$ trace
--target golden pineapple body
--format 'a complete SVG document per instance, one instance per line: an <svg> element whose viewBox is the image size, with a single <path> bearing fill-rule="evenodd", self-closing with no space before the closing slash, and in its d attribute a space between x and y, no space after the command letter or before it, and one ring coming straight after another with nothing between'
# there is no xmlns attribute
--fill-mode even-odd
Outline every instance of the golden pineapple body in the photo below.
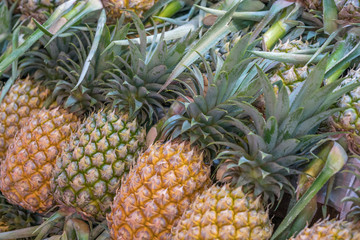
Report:
<svg viewBox="0 0 360 240"><path fill-rule="evenodd" d="M203 240L217 239L226 240L234 239L249 240L265 240L270 238L272 233L272 226L270 222L268 214L264 209L263 205L260 198L254 198L251 194L245 195L241 188L232 189L227 186L221 187L214 185L199 196L185 213L178 224L173 230L174 240L186 239Z"/></svg>
<svg viewBox="0 0 360 240"><path fill-rule="evenodd" d="M36 115L29 119L28 124L22 128L15 138L13 144L9 146L8 153L1 166L0 189L3 194L11 203L19 205L33 212L37 212L42 213L50 209L53 205L53 198L50 188L50 180L57 156L69 138L71 133L75 131L78 124L77 119L74 115L68 114L65 110L56 108L52 110L43 109Z"/></svg>
<svg viewBox="0 0 360 240"><path fill-rule="evenodd" d="M62 153L57 160L53 176L51 182L51 186L56 200L66 206L75 208L78 213L100 220L105 219L105 214L110 211L110 206L123 176L128 173L130 167L136 160L144 145L145 139L145 130L139 127L136 120L129 121L127 114L116 114L112 112L101 111L88 117L71 138L68 145L64 149Z"/></svg>
<svg viewBox="0 0 360 240"><path fill-rule="evenodd" d="M112 239L171 239L171 228L179 219L195 198L197 193L201 193L204 188L208 184L209 180L210 169L202 161L202 155L184 143L179 144L169 142L165 144L157 143L151 146L139 159L136 166L130 172L126 180L121 186L117 193L112 206L112 210L108 217L108 223Z"/></svg>
<svg viewBox="0 0 360 240"><path fill-rule="evenodd" d="M348 240L356 240L360 239L360 223L354 224L356 223L341 220L335 221L337 220L324 220L324 221L317 223L311 228L306 228L299 233L296 237L291 238L291 240Z"/></svg>
<svg viewBox="0 0 360 240"><path fill-rule="evenodd" d="M49 90L39 85L28 79L16 81L4 98L0 106L0 157L1 159L5 158L7 147L12 143L14 138L16 134L22 127L26 125L29 117L36 114L40 109L42 107L43 103L50 93Z"/></svg>

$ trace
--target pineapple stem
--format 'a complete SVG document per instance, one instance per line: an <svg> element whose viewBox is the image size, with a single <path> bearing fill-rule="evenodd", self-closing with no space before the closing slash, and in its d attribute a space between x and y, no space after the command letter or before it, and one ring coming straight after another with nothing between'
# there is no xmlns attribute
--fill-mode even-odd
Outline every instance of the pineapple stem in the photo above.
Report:
<svg viewBox="0 0 360 240"><path fill-rule="evenodd" d="M288 33L290 29L294 27L294 24L293 24L287 21L291 20L295 20L300 16L301 12L301 8L300 4L296 3L294 9L292 6L288 8L293 8L293 10L288 14L287 14L276 22L264 33L263 38L263 46L268 50L272 48L276 43L276 42L282 38Z"/></svg>
<svg viewBox="0 0 360 240"><path fill-rule="evenodd" d="M325 164L325 160L330 151L333 145L330 144L326 144L317 155L317 158L313 159L307 167L303 174L299 178L299 182L297 192L297 201L306 192L313 182L313 179L316 178L323 168ZM307 224L311 222L317 210L317 198L313 197L303 210L299 214L294 221L291 227L280 236L279 239L287 239L292 236L300 232Z"/></svg>
<svg viewBox="0 0 360 240"><path fill-rule="evenodd" d="M337 30L337 23L336 23L338 15L337 10L337 8L334 0L324 0L322 1L323 5L323 16L324 29L325 33L331 34L332 33Z"/></svg>
<svg viewBox="0 0 360 240"><path fill-rule="evenodd" d="M271 239L272 240L276 239L280 239L280 236L299 215L303 210L315 196L318 192L334 174L341 170L341 169L345 164L348 158L346 152L340 144L336 142L332 141L327 143L328 144L332 145L331 149L329 153L324 167L319 175L314 182L310 187L295 205L289 212L273 235Z"/></svg>
<svg viewBox="0 0 360 240"><path fill-rule="evenodd" d="M171 18L169 17L171 17L175 14L185 6L185 2L184 1L176 0L171 2L155 17ZM162 19L158 19L158 22L163 22L163 20Z"/></svg>

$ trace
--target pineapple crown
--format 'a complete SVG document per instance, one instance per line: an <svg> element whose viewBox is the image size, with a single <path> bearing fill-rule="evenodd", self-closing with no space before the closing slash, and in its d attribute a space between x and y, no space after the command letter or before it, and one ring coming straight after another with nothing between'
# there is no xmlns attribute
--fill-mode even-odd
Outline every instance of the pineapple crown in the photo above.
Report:
<svg viewBox="0 0 360 240"><path fill-rule="evenodd" d="M115 58L115 54L121 54L121 48L118 52L110 51L102 53L111 42L125 37L124 32L119 29L122 23L120 22L113 27L112 33L109 28L105 25L101 35L101 39L91 60L83 80L79 83L80 77L86 64L87 58L92 51L92 46L95 40L93 32L89 27L83 27L83 31L67 32L65 36L56 38L49 43L49 37L43 37L42 42L43 48L26 53L26 57L22 60L21 65L24 74L34 72L34 79L43 80L45 85L52 90L52 94L48 102L50 103L55 100L59 104L61 104L71 112L78 115L98 109L102 107L106 101L104 90L106 81L110 76L107 72L114 68L112 64L119 64Z"/></svg>
<svg viewBox="0 0 360 240"><path fill-rule="evenodd" d="M181 104L184 110L167 117L161 128L160 135L162 139L174 139L178 138L182 140L188 141L203 150L207 150L205 156L214 157L220 146L216 142L232 142L239 137L239 131L233 131L238 123L237 117L242 114L242 110L237 107L236 103L244 101L253 101L255 96L258 92L257 81L253 81L256 75L255 63L258 62L263 69L267 68L271 62L270 60L260 61L252 61L251 55L248 51L256 45L258 41L250 43L250 33L241 38L233 47L225 61L220 58L217 59L216 71L214 75L209 65L203 57L207 77L195 66L191 67L189 76L193 81L193 86L183 81L187 91L186 96L179 94L183 101L176 101L176 106ZM203 84L208 80L208 88Z"/></svg>
<svg viewBox="0 0 360 240"><path fill-rule="evenodd" d="M128 39L129 45L129 53L125 56L118 56L117 59L122 62L122 66L115 66L111 73L112 78L108 82L108 87L107 98L112 102L113 106L122 111L128 112L131 119L136 118L141 125L146 122L150 124L162 117L165 105L176 96L174 92L182 92L180 84L170 84L165 91L158 92L165 83L169 75L186 52L187 47L196 39L198 32L190 34L183 39L181 39L168 45L164 40L164 31L161 35L158 44L154 41L148 48L145 28L141 21L135 14L131 13L140 39L139 44L135 44L132 40ZM156 29L153 38L158 39Z"/></svg>
<svg viewBox="0 0 360 240"><path fill-rule="evenodd" d="M245 135L240 144L227 144L228 149L219 154L220 159L226 159L227 170L222 178L230 177L233 186L242 186L247 191L253 192L255 196L262 196L265 201L269 200L273 203L277 197L281 199L284 192L294 194L294 189L287 176L297 173L297 167L306 160L306 155L313 144L333 133L316 134L317 126L324 120L340 109L329 109L341 95L357 87L360 83L355 83L336 89L341 81L336 81L322 87L327 61L326 56L310 73L303 85L289 95L285 87L281 87L277 97L269 80L259 67L259 74L264 96L265 108L264 115L247 102L237 103L238 107L242 109L248 117L245 121L251 123L247 125L240 121L237 126Z"/></svg>

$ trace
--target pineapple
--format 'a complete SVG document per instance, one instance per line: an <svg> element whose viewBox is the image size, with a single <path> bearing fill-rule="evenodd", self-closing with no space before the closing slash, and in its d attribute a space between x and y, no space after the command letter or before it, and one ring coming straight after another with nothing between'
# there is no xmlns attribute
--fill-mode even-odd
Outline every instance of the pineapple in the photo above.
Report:
<svg viewBox="0 0 360 240"><path fill-rule="evenodd" d="M37 114L41 109L43 104L46 99L50 94L50 90L28 78L17 80L8 92L0 105L0 159L4 159L6 155L6 151L8 147L14 140L14 138L18 131L28 123L29 117Z"/></svg>
<svg viewBox="0 0 360 240"><path fill-rule="evenodd" d="M66 91L61 91L57 88L57 84L61 84L67 80L57 81L58 77L72 76L59 73L54 73L52 69L48 69L48 65L52 64L58 60L65 56L70 57L67 53L71 53L70 49L52 45L48 55L43 51L37 54L32 52L21 61L21 66L25 66L27 72L31 74L35 72L33 77L37 79L44 79L43 85L47 84L52 93L48 89L46 93L57 100L59 106L64 106L67 110L59 107L50 109L42 108L41 110L29 112L24 108L20 108L15 105L11 105L9 109L15 109L19 108L22 112L27 112L32 115L22 123L22 127L8 148L8 152L5 159L2 161L0 179L0 189L9 202L22 206L24 208L33 212L43 213L54 207L55 203L54 199L50 186L50 182L57 155L61 153L62 149L72 133L76 130L79 124L78 118L84 111L86 106L88 111L94 106L99 105L101 100L96 94L92 94L91 98L86 97L90 90L79 93L86 86L80 85L77 91L72 92L68 83ZM18 98L23 101L27 100L34 105L34 103L39 104L46 99L42 96L41 101L36 98L41 87L36 85L31 85L29 81L24 81L28 85L23 89L30 90L30 94L23 90L18 94L22 94ZM53 65L53 68L61 68L63 63L66 67L66 63L60 61L57 66ZM69 45L73 42L71 37L64 40ZM92 105L83 103L85 98L92 102ZM52 103L51 98L47 98L48 104ZM71 45L76 49L76 43ZM12 98L18 97L14 93ZM79 44L82 38L78 38ZM82 100L80 104L77 99ZM87 89L91 86L86 85ZM17 84L13 86L16 89ZM73 60L73 64L77 63ZM33 65L33 61L37 63ZM53 81L57 83L53 85ZM73 97L74 94L78 98ZM67 104L70 100L71 104Z"/></svg>
<svg viewBox="0 0 360 240"><path fill-rule="evenodd" d="M174 230L174 240L187 239L241 239L262 240L270 238L273 230L268 214L265 210L260 198L256 198L251 194L246 195L241 188L232 188L228 185L220 186L214 185L196 199L192 205L190 210L186 211L178 225Z"/></svg>
<svg viewBox="0 0 360 240"><path fill-rule="evenodd" d="M315 224L315 225L310 228L306 228L302 231L295 237L294 237L289 240L306 240L311 239L318 240L316 239L337 240L355 240L360 239L360 230L359 232L360 223L354 223L341 220L325 220Z"/></svg>
<svg viewBox="0 0 360 240"><path fill-rule="evenodd" d="M226 159L222 166L226 169L221 181L231 183L222 187L216 186L211 187L198 197L173 230L174 239L244 239L261 240L270 239L273 228L265 207L270 200L272 204L285 193L294 194L294 189L287 177L293 173L292 169L303 162L305 156L299 154L310 149L314 143L327 136L327 134L313 134L314 127L338 109L328 110L339 95L357 85L355 84L336 92L332 92L337 84L333 84L332 90L321 86L324 76L327 59L323 59L313 70L296 96L288 95L285 88L281 86L277 98L272 88L270 80L266 78L265 74L260 72L260 79L262 83L265 99L265 117L252 106L245 102L237 104L251 120L249 127L239 121L237 126L246 134L238 144L223 143L229 148L218 155L221 159ZM329 100L326 96L331 92L335 97ZM290 101L290 97L295 97L294 101ZM246 117L243 122L249 122ZM320 97L315 100L315 95Z"/></svg>
<svg viewBox="0 0 360 240"><path fill-rule="evenodd" d="M248 87L256 72L254 65L248 58L250 54L246 51L254 46L249 43L250 34L237 42L224 62L220 62L214 77L208 63L204 62L207 71L205 75L197 74L201 71L194 66L193 75L194 83L189 91L187 96L174 103L175 110L164 119L159 128L159 138L164 140L151 145L145 153L140 156L136 164L118 190L107 219L112 239L172 239L171 228L176 225L181 216L195 199L197 195L209 186L210 165L206 163L215 156L218 149L218 144L211 144L219 141L230 142L238 135L231 130L236 126L234 118L240 114L239 110L235 108L233 102L244 100L250 101L251 97L241 97L239 87L250 96L260 89L249 89ZM210 81L205 95L204 83L205 76ZM265 63L259 63L263 68ZM179 109L179 104L184 107ZM228 75L228 71L234 73ZM249 76L244 78L239 76Z"/></svg>
<svg viewBox="0 0 360 240"><path fill-rule="evenodd" d="M278 86L278 82L285 86L288 90L289 94L299 87L302 83L308 76L309 72L312 68L307 66L308 65L302 66L297 66L290 64L280 63L273 74L270 78L271 84L272 82L277 93L279 88ZM289 41L289 40L284 43L281 43L274 47L273 52L277 52L290 53L295 52L301 50L305 50L313 48L307 41L303 42L302 40L295 40Z"/></svg>
<svg viewBox="0 0 360 240"><path fill-rule="evenodd" d="M169 239L171 228L194 199L196 193L202 191L209 184L210 168L203 161L203 156L197 149L193 149L188 143L176 143L168 142L164 144L157 143L153 145L138 159L137 166L132 170L127 178L123 183L115 198L112 211L108 216L109 227L111 231L111 235L113 239Z"/></svg>
<svg viewBox="0 0 360 240"><path fill-rule="evenodd" d="M9 202L20 206L33 212L44 213L54 206L54 201L50 186L50 180L56 158L67 140L69 139L71 133L75 131L78 125L76 116L68 113L64 109L55 108L51 110L43 109L27 121L27 125L23 127L16 136L12 145L10 145L6 157L1 166L0 183L0 189Z"/></svg>
<svg viewBox="0 0 360 240"><path fill-rule="evenodd" d="M140 17L155 4L158 0L106 0L102 0L103 5L105 8L110 22L115 22L125 11L123 10L130 10L136 13ZM22 14L27 17L32 17L41 22L45 22L47 18L47 13L52 13L56 7L57 7L66 1L64 0L20 0L19 8ZM131 15L125 14L129 17Z"/></svg>
<svg viewBox="0 0 360 240"><path fill-rule="evenodd" d="M97 220L104 220L106 213L110 211L110 205L121 182L144 148L145 143L146 129L151 127L164 113L167 102L176 97L169 91L158 92L175 66L185 53L187 46L196 38L195 34L188 37L168 46L163 40L154 47L146 48L146 39L142 37L140 45L130 44L130 52L127 57L131 64L127 64L125 58L121 61L125 65L122 69L114 63L106 65L116 68L109 71L111 78L106 80L108 101L113 103L113 110L102 110L88 117L79 128L78 132L71 139L68 145L58 159L51 183L55 198L62 206L75 209L78 213ZM176 89L176 85L171 84L169 89ZM140 19L136 18L136 24L141 24ZM107 46L111 42L104 42L103 46ZM139 31L144 31L142 26L138 27ZM99 74L104 77L106 71ZM104 50L99 49L100 54Z"/></svg>

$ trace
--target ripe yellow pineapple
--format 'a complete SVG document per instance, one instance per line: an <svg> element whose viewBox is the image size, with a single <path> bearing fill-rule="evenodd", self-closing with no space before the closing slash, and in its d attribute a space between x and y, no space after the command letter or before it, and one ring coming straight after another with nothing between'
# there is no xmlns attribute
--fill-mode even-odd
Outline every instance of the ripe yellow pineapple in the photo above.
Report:
<svg viewBox="0 0 360 240"><path fill-rule="evenodd" d="M171 228L177 224L181 216L195 199L209 184L210 165L205 163L212 160L218 150L218 144L210 144L218 141L229 142L237 133L232 132L233 126L232 118L236 117L239 113L236 109L228 110L233 99L245 100L234 96L239 96L239 92L227 86L241 84L240 74L251 75L246 67L249 62L245 61L249 56L247 48L250 34L243 39L240 39L223 63L217 70L216 79L213 78L213 73L207 62L204 62L208 81L207 92L204 88L204 75L194 74L194 89L181 101L175 102L176 111L169 111L168 116L164 119L159 133L160 139L164 139L164 142L158 141L153 145L142 155L118 191L112 206L111 212L108 216L108 224L112 239L171 239ZM240 70L236 74L228 75L224 74L234 69ZM255 93L259 89L248 90L248 94ZM183 110L179 108L179 104L184 106ZM233 62L241 62L234 66ZM256 71L253 67L252 71Z"/></svg>
<svg viewBox="0 0 360 240"><path fill-rule="evenodd" d="M7 94L0 105L0 159L3 159L5 157L8 146L12 143L14 138L16 134L21 128L27 124L29 117L36 114L41 108L45 100L50 94L50 90L42 86L41 86L28 78L26 79L20 79L16 81Z"/></svg>
<svg viewBox="0 0 360 240"><path fill-rule="evenodd" d="M126 180L122 184L114 200L112 211L108 216L108 223L111 233L112 239L169 239L171 235L171 228L178 220L194 199L197 193L202 191L209 183L210 168L203 163L203 158L199 151L193 148L187 143L173 143L169 142L165 144L157 143L153 145L139 158L136 166L130 172Z"/></svg>
<svg viewBox="0 0 360 240"><path fill-rule="evenodd" d="M268 212L266 212L260 198L254 198L251 194L247 195L242 191L241 187L235 189L225 185L221 187L214 185L196 199L189 210L185 212L176 228L173 229L174 235L174 240L189 239L201 239L205 240L218 239L244 239L259 240L270 239L273 228L269 218Z"/></svg>
<svg viewBox="0 0 360 240"><path fill-rule="evenodd" d="M286 87L281 87L277 97L272 89L271 81L266 78L265 74L259 71L260 77L265 98L265 111L264 115L248 103L243 102L236 105L243 110L245 115L251 118L251 126L244 125L249 122L246 117L244 123L240 120L236 126L240 128L243 133L243 140L236 144L223 143L229 148L219 154L219 158L226 160L222 166L226 169L221 181L231 183L222 187L214 186L204 192L184 215L177 226L173 228L174 239L192 239L196 240L205 239L234 239L263 240L270 239L272 232L272 226L267 212L264 207L282 196L286 192L294 195L294 188L287 177L291 174L291 169L298 165L303 156L298 155L300 150L309 150L318 141L327 135L312 135L313 128L333 113L327 110L334 102L336 98L329 101L326 96L330 93L341 96L341 91L334 92L330 89L320 86L324 77L326 60L325 58L310 74L298 93L288 96ZM324 96L315 100L313 95L321 92ZM313 121L318 114L327 115ZM290 97L296 97L295 101L290 102Z"/></svg>
<svg viewBox="0 0 360 240"><path fill-rule="evenodd" d="M37 212L41 213L45 212L54 206L53 196L50 189L50 180L57 155L61 152L61 149L69 138L71 133L75 131L78 124L77 117L72 114L67 113L66 110L56 108L51 110L44 109L29 119L27 123L16 136L13 144L9 146L8 153L1 166L0 186L0 190L9 201L33 212Z"/></svg>
<svg viewBox="0 0 360 240"><path fill-rule="evenodd" d="M355 240L360 239L360 223L356 223L339 220L324 220L317 223L310 228L308 227L301 231L296 237L292 237L290 240L330 240Z"/></svg>

